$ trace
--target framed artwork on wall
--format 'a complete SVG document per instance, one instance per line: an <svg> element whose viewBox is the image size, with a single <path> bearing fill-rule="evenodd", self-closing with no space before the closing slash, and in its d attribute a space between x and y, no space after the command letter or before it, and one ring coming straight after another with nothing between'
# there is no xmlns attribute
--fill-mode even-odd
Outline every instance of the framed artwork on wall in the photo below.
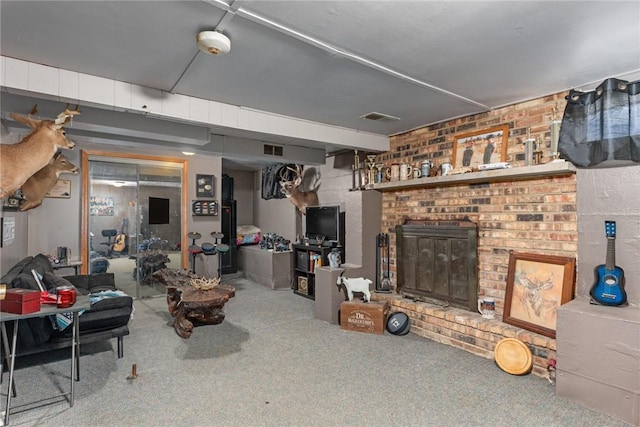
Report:
<svg viewBox="0 0 640 427"><path fill-rule="evenodd" d="M91 217L92 216L114 216L115 212L114 197L100 197L90 196L89 207Z"/></svg>
<svg viewBox="0 0 640 427"><path fill-rule="evenodd" d="M575 276L575 258L534 254L520 254L512 252L510 256L503 318L505 322L555 339L556 332L557 308L573 299Z"/></svg>
<svg viewBox="0 0 640 427"><path fill-rule="evenodd" d="M509 126L505 124L486 129L458 135L454 137L452 160L452 164L455 169L466 167L475 168L481 164L488 164L493 163L506 162L509 130Z"/></svg>
<svg viewBox="0 0 640 427"><path fill-rule="evenodd" d="M45 194L45 197L52 198L71 198L71 180L58 179L50 191Z"/></svg>
<svg viewBox="0 0 640 427"><path fill-rule="evenodd" d="M215 183L214 181L215 179L214 175L208 175L196 174L196 197L203 197L212 198L214 197Z"/></svg>

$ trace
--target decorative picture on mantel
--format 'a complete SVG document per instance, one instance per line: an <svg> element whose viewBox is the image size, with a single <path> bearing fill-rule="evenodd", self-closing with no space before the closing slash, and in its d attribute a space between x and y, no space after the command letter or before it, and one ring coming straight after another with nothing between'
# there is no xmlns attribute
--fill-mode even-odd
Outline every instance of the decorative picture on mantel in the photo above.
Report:
<svg viewBox="0 0 640 427"><path fill-rule="evenodd" d="M452 162L454 169L468 167L473 169L482 164L486 164L506 162L509 130L509 125L499 125L491 128L458 135L455 136L453 148Z"/></svg>

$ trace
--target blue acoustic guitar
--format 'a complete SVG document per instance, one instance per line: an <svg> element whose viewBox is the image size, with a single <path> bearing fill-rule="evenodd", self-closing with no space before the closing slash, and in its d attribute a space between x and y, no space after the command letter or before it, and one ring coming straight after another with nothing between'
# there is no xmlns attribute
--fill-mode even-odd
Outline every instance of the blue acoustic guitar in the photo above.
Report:
<svg viewBox="0 0 640 427"><path fill-rule="evenodd" d="M607 240L607 245L606 264L597 266L595 270L597 280L590 290L590 294L595 303L604 305L615 306L619 306L625 304L627 300L627 296L624 287L624 271L619 267L615 265L615 247L616 225L616 221L605 221L605 229Z"/></svg>

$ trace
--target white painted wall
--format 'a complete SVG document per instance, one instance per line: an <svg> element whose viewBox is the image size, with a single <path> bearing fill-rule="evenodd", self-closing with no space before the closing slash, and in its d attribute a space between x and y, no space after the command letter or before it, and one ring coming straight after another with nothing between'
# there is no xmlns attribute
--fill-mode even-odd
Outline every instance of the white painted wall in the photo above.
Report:
<svg viewBox="0 0 640 427"><path fill-rule="evenodd" d="M296 242L296 235L302 232L300 225L301 220L295 209L294 205L286 199L276 199L264 200L261 196L261 173L257 172L254 176L254 187L256 190L253 195L254 199L254 218L255 224L260 228L263 235L266 233L275 233L292 242Z"/></svg>

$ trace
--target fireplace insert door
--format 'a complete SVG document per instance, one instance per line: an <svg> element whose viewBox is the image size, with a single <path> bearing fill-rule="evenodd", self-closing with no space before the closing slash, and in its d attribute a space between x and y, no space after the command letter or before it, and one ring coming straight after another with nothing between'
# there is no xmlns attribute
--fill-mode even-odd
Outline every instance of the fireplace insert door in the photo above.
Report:
<svg viewBox="0 0 640 427"><path fill-rule="evenodd" d="M445 301L454 306L476 311L477 305L477 229L474 223L462 222L455 225L402 225L396 227L396 244L397 288L399 293L418 298L429 298Z"/></svg>

